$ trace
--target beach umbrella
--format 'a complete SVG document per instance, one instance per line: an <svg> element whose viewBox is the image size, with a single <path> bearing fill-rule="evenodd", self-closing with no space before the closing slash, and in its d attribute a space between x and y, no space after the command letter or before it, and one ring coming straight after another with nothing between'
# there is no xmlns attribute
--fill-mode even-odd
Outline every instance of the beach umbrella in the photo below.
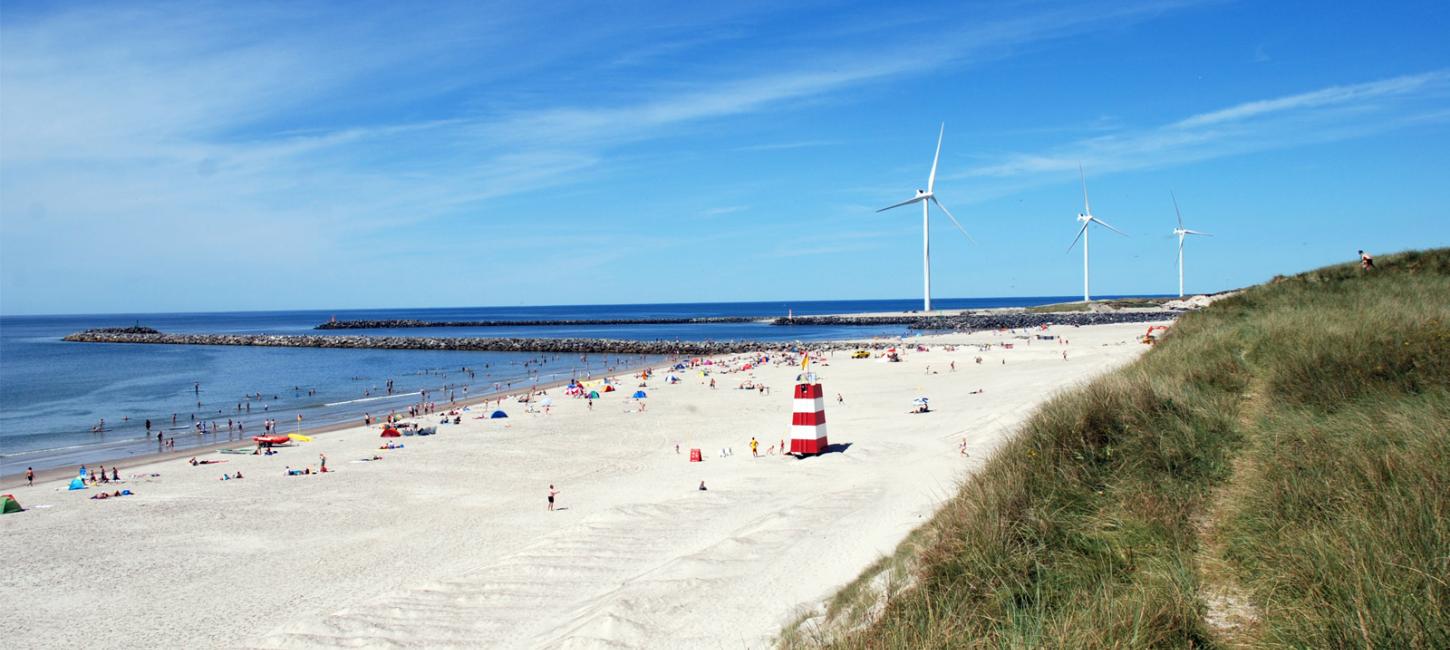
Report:
<svg viewBox="0 0 1450 650"><path fill-rule="evenodd" d="M636 399L643 399L647 397L646 391L640 390L633 393L632 397Z"/></svg>

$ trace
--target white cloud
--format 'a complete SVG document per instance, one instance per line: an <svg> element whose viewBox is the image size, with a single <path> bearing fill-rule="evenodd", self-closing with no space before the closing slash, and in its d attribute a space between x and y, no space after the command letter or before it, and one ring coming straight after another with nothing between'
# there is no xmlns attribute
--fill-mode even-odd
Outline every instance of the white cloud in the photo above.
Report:
<svg viewBox="0 0 1450 650"><path fill-rule="evenodd" d="M1000 160L951 175L951 180L993 179L991 184L967 193L972 202L1002 196L1045 182L1058 182L1081 165L1093 174L1164 167L1239 154L1342 140L1401 128L1418 123L1446 120L1445 105L1450 99L1450 71L1436 71L1350 85L1338 85L1318 90L1243 103L1194 115L1160 126L1137 129L1126 128L1115 133L1077 140L1046 151L1009 154Z"/></svg>

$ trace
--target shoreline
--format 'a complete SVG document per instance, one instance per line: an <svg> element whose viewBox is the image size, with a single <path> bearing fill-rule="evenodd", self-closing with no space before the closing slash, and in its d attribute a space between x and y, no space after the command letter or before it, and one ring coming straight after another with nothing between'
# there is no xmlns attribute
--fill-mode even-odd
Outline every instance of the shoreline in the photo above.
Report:
<svg viewBox="0 0 1450 650"><path fill-rule="evenodd" d="M103 465L124 470L173 459L214 453L223 448L257 445L250 439L259 433L224 441L215 441L172 451L158 451L75 464L69 464L35 471L35 484L76 476L80 465ZM541 384L535 384L523 389L509 389L472 396L434 412L430 417L455 408L459 409L501 399L514 398L526 392L531 393L535 390L548 390L568 385L568 378ZM368 425L361 424L359 415L354 422L341 421L302 429L291 433L309 436L322 435ZM24 470L11 474L0 474L0 490L27 486ZM617 369L604 375L612 377L620 373L630 373L649 367L654 364L641 364ZM676 360L664 359L672 365Z"/></svg>

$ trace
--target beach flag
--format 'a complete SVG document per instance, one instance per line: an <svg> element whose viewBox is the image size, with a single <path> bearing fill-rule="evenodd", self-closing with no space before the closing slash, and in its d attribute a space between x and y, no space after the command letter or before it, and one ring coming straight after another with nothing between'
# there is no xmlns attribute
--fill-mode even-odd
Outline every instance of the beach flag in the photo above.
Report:
<svg viewBox="0 0 1450 650"><path fill-rule="evenodd" d="M806 455L823 453L828 445L825 421L823 391L820 383L801 383L796 385L794 393L790 453Z"/></svg>
<svg viewBox="0 0 1450 650"><path fill-rule="evenodd" d="M810 361L810 356L808 352L803 354L801 367L803 372L808 370L808 368Z"/></svg>

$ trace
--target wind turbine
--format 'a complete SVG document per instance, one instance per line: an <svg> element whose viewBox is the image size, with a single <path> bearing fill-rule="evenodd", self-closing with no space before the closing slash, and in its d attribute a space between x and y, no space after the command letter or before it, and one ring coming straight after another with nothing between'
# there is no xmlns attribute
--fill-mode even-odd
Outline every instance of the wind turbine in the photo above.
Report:
<svg viewBox="0 0 1450 650"><path fill-rule="evenodd" d="M944 122L940 129L936 151L929 176L926 190L917 189L915 197L878 210L877 213L918 202L922 203L923 213L923 262L924 284L924 312L931 312L931 290L929 248L929 208L928 203L934 204L947 215L954 225L971 241L972 238L950 212L939 201L934 194L934 181L936 175L944 129Z"/></svg>
<svg viewBox="0 0 1450 650"><path fill-rule="evenodd" d="M1084 211L1077 216L1077 220L1083 224L1068 250L1070 252L1080 238L1083 242L1084 260L1084 302L1090 302L1089 281L1089 259L1088 232L1089 226L1096 223L1126 237L1126 234L1092 215L1085 180L1085 175L1080 164L1080 175L1084 197Z"/></svg>
<svg viewBox="0 0 1450 650"><path fill-rule="evenodd" d="M1188 235L1212 236L1211 234L1184 228L1180 210L1176 201L1176 197L1170 190L1170 196L1172 197L1177 219L1177 227L1171 232L1178 237L1178 254L1179 296L1181 299L1184 295L1183 262L1184 239Z"/></svg>

